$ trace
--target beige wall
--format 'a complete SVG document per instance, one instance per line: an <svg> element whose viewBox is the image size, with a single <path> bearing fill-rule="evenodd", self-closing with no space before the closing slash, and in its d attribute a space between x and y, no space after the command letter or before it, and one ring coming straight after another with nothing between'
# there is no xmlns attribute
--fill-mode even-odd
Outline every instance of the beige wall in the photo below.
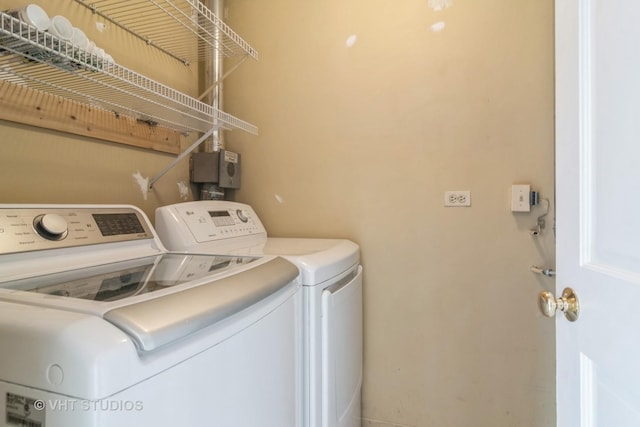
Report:
<svg viewBox="0 0 640 427"><path fill-rule="evenodd" d="M0 203L100 203L133 204L143 209L152 220L157 206L191 199L192 189L189 183L186 161L169 172L148 191L140 187L141 182L155 175L176 157L168 155L116 144L55 132L0 121ZM183 197L185 187L188 193Z"/></svg>
<svg viewBox="0 0 640 427"><path fill-rule="evenodd" d="M512 183L529 183L553 202L553 1L518 0L386 1L381 0L271 1L227 0L230 24L260 52L260 61L244 63L226 82L226 111L260 126L259 138L234 131L226 135L229 148L243 153L243 185L235 199L253 204L272 235L349 237L361 245L365 275L365 314L364 427L410 426L554 426L554 322L541 317L537 308L537 292L554 287L551 279L533 276L528 267L533 264L554 267L554 246L551 213L545 236L534 241L527 233L543 210L539 206L530 214L512 214L509 209L509 190ZM471 208L443 208L444 190L471 190ZM453 3L448 9L434 10L436 3Z"/></svg>
<svg viewBox="0 0 640 427"><path fill-rule="evenodd" d="M0 203L127 203L139 206L153 219L155 208L160 205L192 199L192 194L198 191L189 184L187 160L182 162L159 180L151 191L141 188L140 184L158 174L175 156L108 142L0 121ZM106 29L99 31L96 24L106 22L72 0L47 1L43 0L0 0L0 11L35 2L42 6L50 16L62 13L99 45L109 51L118 63L193 96L198 94L197 67L187 67L128 37L107 22ZM184 139L183 146L187 146L193 135Z"/></svg>

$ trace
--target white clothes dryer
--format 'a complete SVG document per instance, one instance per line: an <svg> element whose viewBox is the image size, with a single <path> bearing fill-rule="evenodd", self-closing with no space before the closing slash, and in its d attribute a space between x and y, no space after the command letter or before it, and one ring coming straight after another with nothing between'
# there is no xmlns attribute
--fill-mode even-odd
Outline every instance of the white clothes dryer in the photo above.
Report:
<svg viewBox="0 0 640 427"><path fill-rule="evenodd" d="M161 243L143 212L132 206L92 205L0 205L0 426L61 427L207 426L224 427L277 427L301 425L301 328L295 324L301 309L301 295L297 267L280 257L169 254Z"/></svg>
<svg viewBox="0 0 640 427"><path fill-rule="evenodd" d="M164 206L156 210L155 227L161 239L169 250L196 253L254 256L281 256L296 265L300 271L303 299L303 307L300 321L303 326L304 427L356 427L361 425L361 399L363 332L362 317L362 268L359 264L359 247L352 241L341 239L268 238L265 228L251 206L230 201L197 201Z"/></svg>

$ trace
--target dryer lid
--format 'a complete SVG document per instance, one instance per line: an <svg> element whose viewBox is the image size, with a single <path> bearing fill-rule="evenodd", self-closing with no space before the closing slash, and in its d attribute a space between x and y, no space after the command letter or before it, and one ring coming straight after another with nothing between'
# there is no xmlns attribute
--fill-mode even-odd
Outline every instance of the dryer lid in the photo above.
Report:
<svg viewBox="0 0 640 427"><path fill-rule="evenodd" d="M344 273L359 264L359 246L350 240L340 239L293 238L268 238L262 250L263 255L270 255L281 256L295 264L300 270L302 286L313 286L318 285Z"/></svg>

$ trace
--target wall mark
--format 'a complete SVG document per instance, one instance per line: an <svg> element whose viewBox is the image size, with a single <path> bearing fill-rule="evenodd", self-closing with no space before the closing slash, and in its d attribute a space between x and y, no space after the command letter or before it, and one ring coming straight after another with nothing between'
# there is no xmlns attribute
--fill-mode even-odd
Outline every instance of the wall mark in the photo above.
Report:
<svg viewBox="0 0 640 427"><path fill-rule="evenodd" d="M181 181L177 183L178 188L180 197L184 200L186 201L188 199L189 193L189 186L185 181Z"/></svg>
<svg viewBox="0 0 640 427"><path fill-rule="evenodd" d="M356 42L357 41L357 37L354 33L354 35L350 35L346 40L346 46L347 48L351 48Z"/></svg>
<svg viewBox="0 0 640 427"><path fill-rule="evenodd" d="M445 27L445 22L441 21L431 25L431 27L430 28L432 32L438 32L442 31Z"/></svg>
<svg viewBox="0 0 640 427"><path fill-rule="evenodd" d="M449 7L453 6L453 0L428 0L428 6L434 10L439 11Z"/></svg>
<svg viewBox="0 0 640 427"><path fill-rule="evenodd" d="M141 171L136 171L136 173L132 174L133 177L136 182L140 188L141 189L144 200L147 200L148 195L149 179L148 177L143 177L140 172Z"/></svg>

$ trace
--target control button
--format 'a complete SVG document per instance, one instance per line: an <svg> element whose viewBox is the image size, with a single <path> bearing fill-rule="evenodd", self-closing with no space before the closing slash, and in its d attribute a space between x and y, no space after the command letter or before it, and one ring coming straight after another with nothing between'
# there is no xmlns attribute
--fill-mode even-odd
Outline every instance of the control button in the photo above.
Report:
<svg viewBox="0 0 640 427"><path fill-rule="evenodd" d="M237 209L236 212L237 215L240 220L241 221L245 223L248 222L248 217L245 212L241 209Z"/></svg>
<svg viewBox="0 0 640 427"><path fill-rule="evenodd" d="M57 214L45 214L37 216L34 220L34 228L39 235L49 240L62 240L67 236L68 228L66 220L61 216Z"/></svg>

